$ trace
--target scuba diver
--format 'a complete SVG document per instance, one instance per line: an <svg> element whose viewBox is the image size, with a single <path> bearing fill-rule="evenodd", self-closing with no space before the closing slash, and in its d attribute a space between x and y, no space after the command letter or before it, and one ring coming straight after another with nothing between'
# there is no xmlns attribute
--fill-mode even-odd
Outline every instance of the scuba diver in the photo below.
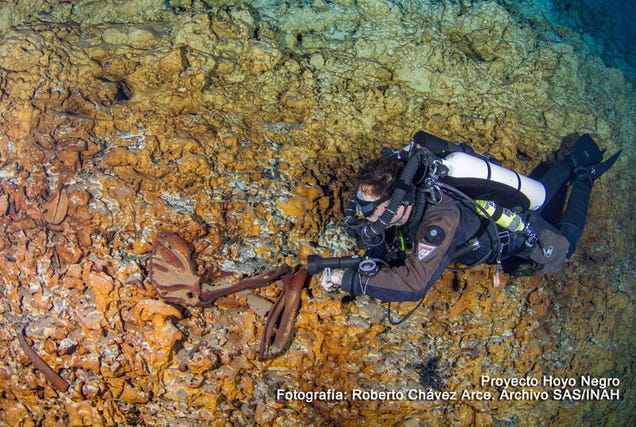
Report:
<svg viewBox="0 0 636 427"><path fill-rule="evenodd" d="M422 301L426 293L451 263L465 264L467 268L484 263L497 265L493 285L498 286L502 260L514 257L529 261L537 270L547 273L558 272L563 263L572 256L582 233L587 215L593 183L615 163L621 151L603 162L603 154L589 134L581 136L567 155L545 173L539 181L500 166L492 157L478 155L468 145L448 142L419 130L405 150L383 149L383 157L371 161L359 171L355 192L345 212L345 228L365 253L365 257L319 258L309 259L310 271L324 270L320 285L327 290L339 288L354 295L366 295L385 301ZM558 222L552 226L540 213L569 182L571 186L566 208ZM353 263L340 262L345 258L354 259Z"/></svg>

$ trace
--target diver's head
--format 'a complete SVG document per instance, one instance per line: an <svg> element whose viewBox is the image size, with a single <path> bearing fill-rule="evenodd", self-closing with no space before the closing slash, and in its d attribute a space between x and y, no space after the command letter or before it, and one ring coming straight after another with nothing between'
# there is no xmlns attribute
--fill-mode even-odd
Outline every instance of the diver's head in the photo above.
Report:
<svg viewBox="0 0 636 427"><path fill-rule="evenodd" d="M374 222L383 214L388 207L405 165L403 161L395 158L382 157L371 161L364 166L360 171L357 178L356 192L354 198L358 215L364 216L369 221ZM389 224L391 226L406 224L411 214L413 207L412 199L413 191L411 193L405 202L398 207L395 214Z"/></svg>

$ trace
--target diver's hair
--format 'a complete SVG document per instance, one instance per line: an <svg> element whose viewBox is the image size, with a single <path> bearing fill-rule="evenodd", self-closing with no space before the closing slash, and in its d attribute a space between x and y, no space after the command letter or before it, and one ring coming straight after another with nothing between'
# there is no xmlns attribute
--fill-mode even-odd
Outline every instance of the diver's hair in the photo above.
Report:
<svg viewBox="0 0 636 427"><path fill-rule="evenodd" d="M371 192L378 197L385 197L391 195L395 189L399 178L404 167L404 162L396 158L382 157L370 161L359 171L356 182L356 187L365 186L371 187Z"/></svg>

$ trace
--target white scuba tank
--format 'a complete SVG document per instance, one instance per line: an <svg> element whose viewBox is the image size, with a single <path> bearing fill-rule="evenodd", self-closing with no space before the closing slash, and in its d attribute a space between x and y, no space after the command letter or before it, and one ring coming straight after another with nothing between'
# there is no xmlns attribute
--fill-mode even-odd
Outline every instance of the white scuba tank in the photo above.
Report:
<svg viewBox="0 0 636 427"><path fill-rule="evenodd" d="M447 176L458 182L465 181L484 181L485 184L492 183L498 183L517 191L527 198L529 204L528 209L537 210L541 208L546 201L547 196L547 192L544 185L540 182L511 170L487 161L485 159L461 152L451 152L442 159L442 163L448 170Z"/></svg>

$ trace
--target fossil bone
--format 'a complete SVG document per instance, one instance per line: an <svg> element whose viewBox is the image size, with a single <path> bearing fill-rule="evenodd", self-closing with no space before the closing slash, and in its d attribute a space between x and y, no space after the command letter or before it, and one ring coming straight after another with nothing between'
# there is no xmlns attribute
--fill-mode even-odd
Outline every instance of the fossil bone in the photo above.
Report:
<svg viewBox="0 0 636 427"><path fill-rule="evenodd" d="M260 347L258 356L260 360L276 357L286 349L292 335L294 322L300 305L301 296L308 274L306 269L301 267L294 269L285 264L260 275L234 283L224 280L211 284L200 285L200 278L194 274L189 245L175 233L160 233L155 241L150 261L150 281L164 301L187 306L206 306L221 297L244 290L263 287L282 278L283 290L274 306L270 309Z"/></svg>
<svg viewBox="0 0 636 427"><path fill-rule="evenodd" d="M283 291L272 309L268 317L263 335L259 352L259 359L263 360L275 357L279 355L285 351L292 335L294 322L300 305L302 290L304 287L308 274L306 268L300 267L294 271L290 272L283 276L282 281L284 286Z"/></svg>
<svg viewBox="0 0 636 427"><path fill-rule="evenodd" d="M191 251L187 243L180 238L176 233L160 233L156 238L150 260L150 281L162 298L168 302L192 306L200 304L200 278L194 273L191 258Z"/></svg>
<svg viewBox="0 0 636 427"><path fill-rule="evenodd" d="M24 336L24 332L22 328L18 328L16 332L21 347L35 367L42 372L46 379L58 390L62 392L66 391L70 385L48 365L28 344Z"/></svg>

